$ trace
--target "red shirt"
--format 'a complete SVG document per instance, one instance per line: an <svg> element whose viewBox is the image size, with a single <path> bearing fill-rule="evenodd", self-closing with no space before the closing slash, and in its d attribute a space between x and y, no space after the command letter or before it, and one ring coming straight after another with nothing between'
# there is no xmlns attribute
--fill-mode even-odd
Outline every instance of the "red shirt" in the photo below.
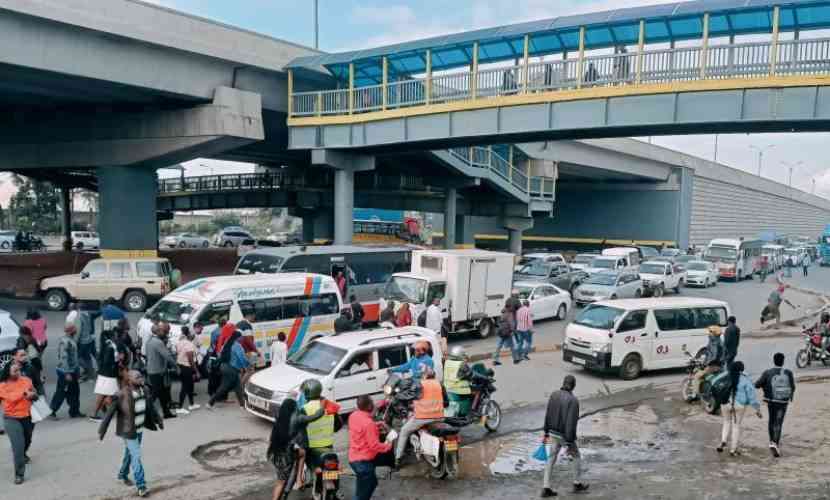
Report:
<svg viewBox="0 0 830 500"><path fill-rule="evenodd" d="M348 421L349 435L350 440L348 457L349 462L370 461L374 460L378 454L389 452L392 448L392 443L380 443L378 425L373 420L370 414L361 410L357 410L351 414Z"/></svg>
<svg viewBox="0 0 830 500"><path fill-rule="evenodd" d="M239 339L240 345L246 353L258 352L256 345L254 336L243 335Z"/></svg>
<svg viewBox="0 0 830 500"><path fill-rule="evenodd" d="M216 353L221 354L223 346L230 338L236 330L235 324L228 322L223 326L219 336L216 343Z"/></svg>
<svg viewBox="0 0 830 500"><path fill-rule="evenodd" d="M403 310L405 309L400 309L397 314L395 321L396 326L400 327L412 325L412 315L409 309Z"/></svg>

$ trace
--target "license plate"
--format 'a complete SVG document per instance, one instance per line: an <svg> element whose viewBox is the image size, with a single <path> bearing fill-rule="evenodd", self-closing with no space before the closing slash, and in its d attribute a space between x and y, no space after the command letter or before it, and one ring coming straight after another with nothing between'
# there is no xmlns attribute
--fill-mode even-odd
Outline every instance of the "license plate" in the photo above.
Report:
<svg viewBox="0 0 830 500"><path fill-rule="evenodd" d="M324 471L322 475L323 480L330 480L334 481L339 479L339 471Z"/></svg>
<svg viewBox="0 0 830 500"><path fill-rule="evenodd" d="M458 442L456 441L446 441L445 444L445 450L449 452L456 451L458 450Z"/></svg>
<svg viewBox="0 0 830 500"><path fill-rule="evenodd" d="M586 361L585 360L581 358L573 357L571 361L574 363L582 365L586 365Z"/></svg>
<svg viewBox="0 0 830 500"><path fill-rule="evenodd" d="M262 398L256 396L248 395L247 399L250 406L258 408L262 410L268 410L269 406L269 402Z"/></svg>

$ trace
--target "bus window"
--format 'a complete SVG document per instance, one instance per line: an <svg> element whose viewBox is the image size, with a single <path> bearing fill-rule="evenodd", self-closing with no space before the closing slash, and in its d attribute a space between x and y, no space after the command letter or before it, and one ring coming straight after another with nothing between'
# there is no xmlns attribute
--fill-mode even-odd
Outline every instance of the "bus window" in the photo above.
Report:
<svg viewBox="0 0 830 500"><path fill-rule="evenodd" d="M225 302L214 303L207 306L200 314L197 321L205 326L218 324L221 319L228 320L230 313L230 309L232 304L229 300Z"/></svg>

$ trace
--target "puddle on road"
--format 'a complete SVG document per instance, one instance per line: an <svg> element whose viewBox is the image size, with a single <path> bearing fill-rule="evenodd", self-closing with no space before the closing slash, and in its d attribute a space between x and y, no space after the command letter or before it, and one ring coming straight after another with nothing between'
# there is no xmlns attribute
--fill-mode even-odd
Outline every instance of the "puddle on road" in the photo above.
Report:
<svg viewBox="0 0 830 500"><path fill-rule="evenodd" d="M207 470L214 472L225 472L266 465L265 454L267 443L262 440L248 439L217 440L199 446L191 452L191 456Z"/></svg>
<svg viewBox="0 0 830 500"><path fill-rule="evenodd" d="M580 450L583 456L583 465L586 471L607 468L618 468L622 464L626 464L626 469L630 472L635 464L661 462L679 450L678 443L670 438L675 435L649 406L642 405L625 409L614 409L580 419L579 432ZM475 479L493 476L518 474L541 471L545 464L531 457L541 443L541 432L515 434L464 446L462 452L460 477L468 479ZM566 469L572 466L569 462L557 464L557 468Z"/></svg>

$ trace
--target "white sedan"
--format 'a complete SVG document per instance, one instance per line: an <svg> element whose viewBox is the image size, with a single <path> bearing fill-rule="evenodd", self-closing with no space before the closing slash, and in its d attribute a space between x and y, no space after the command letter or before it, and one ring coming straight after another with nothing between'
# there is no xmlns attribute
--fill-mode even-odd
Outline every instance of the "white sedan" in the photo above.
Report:
<svg viewBox="0 0 830 500"><path fill-rule="evenodd" d="M173 248L207 248L211 245L208 239L191 233L179 233L181 234L169 236L165 238L163 244L168 247Z"/></svg>
<svg viewBox="0 0 830 500"><path fill-rule="evenodd" d="M706 288L710 286L716 286L718 282L718 270L713 263L706 261L698 260L685 263L686 279L686 286L701 286Z"/></svg>
<svg viewBox="0 0 830 500"><path fill-rule="evenodd" d="M524 300L529 300L532 315L534 320L553 318L560 320L566 319L568 310L571 308L571 297L569 293L551 284L529 281L519 281L514 283L513 287L518 293L520 298Z"/></svg>

